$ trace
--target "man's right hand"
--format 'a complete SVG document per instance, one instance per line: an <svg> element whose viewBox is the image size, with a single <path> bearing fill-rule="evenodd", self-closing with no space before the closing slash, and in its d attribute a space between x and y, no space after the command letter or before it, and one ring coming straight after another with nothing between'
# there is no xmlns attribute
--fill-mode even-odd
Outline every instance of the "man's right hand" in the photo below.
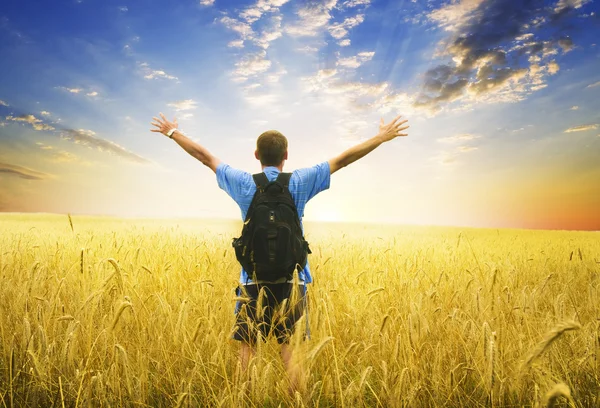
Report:
<svg viewBox="0 0 600 408"><path fill-rule="evenodd" d="M173 122L169 122L165 116L164 116L161 111L160 115L162 120L156 117L152 117L155 122L150 123L158 129L151 129L151 132L161 133L166 136L168 136L168 131L174 128L177 129L178 127L177 119L175 118Z"/></svg>
<svg viewBox="0 0 600 408"><path fill-rule="evenodd" d="M403 126L407 121L406 119L399 121L402 115L399 115L389 123L385 125L383 117L381 118L378 137L382 137L383 141L388 141L392 140L397 137L402 136L407 136L407 133L401 133L409 127L409 125Z"/></svg>

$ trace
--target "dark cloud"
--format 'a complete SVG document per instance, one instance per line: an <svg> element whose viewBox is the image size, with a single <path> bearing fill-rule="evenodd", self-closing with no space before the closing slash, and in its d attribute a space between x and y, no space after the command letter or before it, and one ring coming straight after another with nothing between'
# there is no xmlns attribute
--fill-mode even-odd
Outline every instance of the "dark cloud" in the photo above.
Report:
<svg viewBox="0 0 600 408"><path fill-rule="evenodd" d="M558 40L558 42L559 46L566 52L570 51L573 47L574 45L572 39L568 37L564 37Z"/></svg>
<svg viewBox="0 0 600 408"><path fill-rule="evenodd" d="M480 71L484 71L487 73L480 77L479 72L477 76L478 81L471 84L469 90L477 95L494 91L496 89L505 85L508 81L522 77L527 74L528 70L524 68L520 69L514 69L507 67L499 68L495 69L488 65L487 65Z"/></svg>
<svg viewBox="0 0 600 408"><path fill-rule="evenodd" d="M442 55L449 57L451 61L432 68L425 74L421 93L415 105L437 110L444 103L467 97L485 96L489 101L496 92L504 92L509 87L513 88L513 100L518 100L528 93L540 88L544 77L556 73L557 67L541 69L537 64L551 64L550 59L561 51L566 53L573 48L573 41L565 34L567 17L575 15L574 11L590 0L560 0L551 6L542 0L483 0L474 9L464 13L438 13L437 17L432 19L439 22L439 15L444 15L442 26L451 27L452 36L446 41ZM456 8L455 2L443 6ZM501 100L512 100L506 98L506 91ZM546 29L550 24L554 24L553 29ZM532 73L527 72L534 65Z"/></svg>
<svg viewBox="0 0 600 408"><path fill-rule="evenodd" d="M0 162L0 173L9 175L29 180L43 180L51 177L47 174L40 172L24 167Z"/></svg>
<svg viewBox="0 0 600 408"><path fill-rule="evenodd" d="M150 161L138 155L111 141L97 137L94 131L81 129L77 130L73 129L66 129L60 132L63 139L73 141L74 143L97 149L97 150L110 153L127 160L137 163L148 163Z"/></svg>

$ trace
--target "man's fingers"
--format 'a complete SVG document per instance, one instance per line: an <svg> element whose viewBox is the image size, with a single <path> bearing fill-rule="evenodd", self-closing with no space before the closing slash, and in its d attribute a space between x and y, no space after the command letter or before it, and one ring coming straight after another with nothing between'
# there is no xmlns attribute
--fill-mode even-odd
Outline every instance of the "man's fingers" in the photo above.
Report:
<svg viewBox="0 0 600 408"><path fill-rule="evenodd" d="M162 122L162 120L156 117L153 117L153 121L154 120L160 123Z"/></svg>
<svg viewBox="0 0 600 408"><path fill-rule="evenodd" d="M159 113L160 115L163 119L163 120L168 121L162 112Z"/></svg>
<svg viewBox="0 0 600 408"><path fill-rule="evenodd" d="M161 131L156 129L150 129L151 132L156 132L161 133Z"/></svg>
<svg viewBox="0 0 600 408"><path fill-rule="evenodd" d="M151 125L158 127L161 127L161 125L157 123L151 122Z"/></svg>
<svg viewBox="0 0 600 408"><path fill-rule="evenodd" d="M395 122L402 117L402 115L399 115L393 119L392 123L396 123Z"/></svg>

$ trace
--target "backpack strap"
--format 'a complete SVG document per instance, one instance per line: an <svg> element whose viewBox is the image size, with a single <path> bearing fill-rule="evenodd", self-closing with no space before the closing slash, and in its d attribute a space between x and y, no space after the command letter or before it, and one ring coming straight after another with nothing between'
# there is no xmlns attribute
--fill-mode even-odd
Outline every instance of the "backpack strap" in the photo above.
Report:
<svg viewBox="0 0 600 408"><path fill-rule="evenodd" d="M257 188L263 191L265 187L269 182L268 178L267 177L264 172L263 172L252 175Z"/></svg>
<svg viewBox="0 0 600 408"><path fill-rule="evenodd" d="M285 188L289 188L289 184L292 173L279 173L276 180L277 181L282 184Z"/></svg>

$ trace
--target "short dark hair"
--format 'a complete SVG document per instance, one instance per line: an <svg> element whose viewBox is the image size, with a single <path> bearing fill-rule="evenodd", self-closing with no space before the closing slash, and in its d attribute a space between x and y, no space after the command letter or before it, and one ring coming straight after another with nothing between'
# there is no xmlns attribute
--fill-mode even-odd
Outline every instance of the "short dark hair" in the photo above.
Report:
<svg viewBox="0 0 600 408"><path fill-rule="evenodd" d="M288 143L286 137L278 131L274 130L270 130L262 133L257 140L257 147L258 157L262 165L267 166L278 166L283 162L285 154L287 151Z"/></svg>

